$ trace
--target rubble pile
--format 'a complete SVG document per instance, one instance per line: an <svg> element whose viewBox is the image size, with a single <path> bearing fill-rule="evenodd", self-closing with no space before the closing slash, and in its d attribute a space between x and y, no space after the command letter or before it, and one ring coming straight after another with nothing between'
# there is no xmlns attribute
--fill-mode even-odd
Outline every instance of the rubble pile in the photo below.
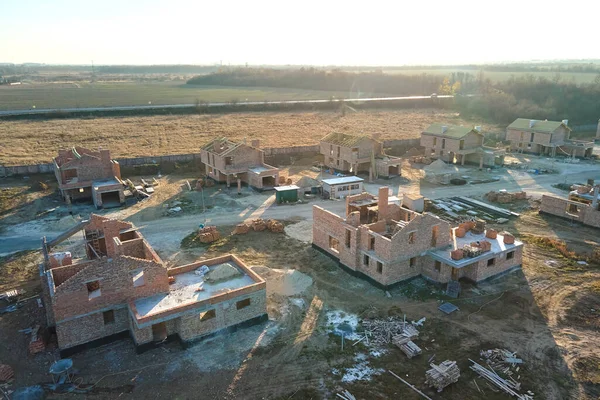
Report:
<svg viewBox="0 0 600 400"><path fill-rule="evenodd" d="M211 243L221 238L220 234L217 229L216 226L208 226L198 230L197 237L198 237L200 242L203 243Z"/></svg>
<svg viewBox="0 0 600 400"><path fill-rule="evenodd" d="M266 224L264 220L260 218L259 218L252 221L252 228L253 230L258 232L263 231L268 228L267 227Z"/></svg>

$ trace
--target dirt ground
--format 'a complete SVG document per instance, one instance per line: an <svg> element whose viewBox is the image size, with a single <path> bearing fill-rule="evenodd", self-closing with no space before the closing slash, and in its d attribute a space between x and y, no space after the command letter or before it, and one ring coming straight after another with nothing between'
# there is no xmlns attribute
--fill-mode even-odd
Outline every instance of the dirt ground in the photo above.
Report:
<svg viewBox="0 0 600 400"><path fill-rule="evenodd" d="M197 398L200 392L204 398L225 399L309 399L334 398L336 392L346 388L359 399L420 398L386 371L391 370L416 386L433 399L507 399L508 395L494 392L468 368L468 358L479 360L479 350L499 347L516 351L525 362L519 373L523 388L535 392L538 399L596 399L600 394L597 347L599 336L600 291L596 283L600 277L600 265L582 266L551 248L538 246L534 240L526 245L523 270L476 286L464 283L460 299L450 300L461 309L448 316L436 309L445 297L441 288L417 279L391 290L391 298L365 281L349 275L308 244L279 233L254 232L244 235L228 236L232 226L221 226L223 239L210 245L189 249L180 249L175 261L181 262L233 252L267 279L269 322L228 335L214 338L184 350L175 342L137 356L130 341L124 340L73 355L79 385L96 384L88 394L60 396L99 399L128 398ZM31 299L15 312L0 315L0 360L15 367L15 379L8 387L10 391L21 386L51 382L47 370L56 353L51 351L34 356L26 355L27 335L17 331L43 320L43 310ZM333 314L350 320L404 314L409 321L426 318L417 341L424 353L410 361L395 347L374 348L346 339L344 350L331 322ZM597 230L570 225L559 219L540 215L532 209L520 218L498 227L530 239L532 235L549 235L562 240L579 252L590 252L599 245ZM435 361L456 360L461 370L460 382L445 389L441 396L423 384L428 359L435 354ZM37 268L27 254L17 256L30 274ZM2 278L11 273L3 261ZM286 228L303 221L291 220ZM284 276L292 277L286 284Z"/></svg>
<svg viewBox="0 0 600 400"><path fill-rule="evenodd" d="M320 139L334 130L352 134L380 134L381 139L394 139L417 138L425 127L434 122L462 125L481 125L486 129L496 129L479 121L466 121L453 112L435 109L418 109L413 110L367 111L349 112L344 115L335 112L259 113L237 113L217 115L166 116L47 120L31 121L4 121L0 126L0 165L24 165L50 162L61 147L78 145L94 149L100 147L110 149L113 157L145 157L169 154L185 154L199 152L200 147L215 137L224 136L234 141L260 139L263 147L275 147L311 145L317 144Z"/></svg>

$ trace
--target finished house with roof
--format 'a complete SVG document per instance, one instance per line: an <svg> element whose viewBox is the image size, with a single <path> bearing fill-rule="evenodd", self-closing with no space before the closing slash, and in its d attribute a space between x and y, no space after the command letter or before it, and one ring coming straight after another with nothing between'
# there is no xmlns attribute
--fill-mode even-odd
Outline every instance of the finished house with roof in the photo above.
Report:
<svg viewBox="0 0 600 400"><path fill-rule="evenodd" d="M510 147L511 151L523 153L530 153L554 157L560 155L583 157L591 157L593 149L593 141L570 140L570 136L571 130L568 126L568 120L557 121L539 120L522 118L518 118L507 127L506 136L506 140L510 141Z"/></svg>
<svg viewBox="0 0 600 400"><path fill-rule="evenodd" d="M236 143L223 138L217 138L202 147L201 152L201 161L204 165L207 176L219 182L226 182L228 186L233 182L237 182L238 186L243 182L255 188L263 190L273 189L278 184L279 170L275 167L268 165L264 162L264 152L260 149L258 140L253 140L249 146L245 141Z"/></svg>
<svg viewBox="0 0 600 400"><path fill-rule="evenodd" d="M370 179L377 177L385 177L389 178L401 175L401 164L402 160L400 158L387 155L383 148L383 143L372 137L364 135L352 135L338 132L334 132L322 138L320 142L320 152L324 157L324 165L334 170L351 173L356 175L361 172L368 172Z"/></svg>
<svg viewBox="0 0 600 400"><path fill-rule="evenodd" d="M479 164L481 168L485 165L502 165L505 153L504 149L493 148L484 146L484 138L480 126L472 127L474 128L454 125L436 124L432 124L421 133L421 146L425 148L425 156L434 159L439 159L452 164L460 162L462 166L466 162Z"/></svg>

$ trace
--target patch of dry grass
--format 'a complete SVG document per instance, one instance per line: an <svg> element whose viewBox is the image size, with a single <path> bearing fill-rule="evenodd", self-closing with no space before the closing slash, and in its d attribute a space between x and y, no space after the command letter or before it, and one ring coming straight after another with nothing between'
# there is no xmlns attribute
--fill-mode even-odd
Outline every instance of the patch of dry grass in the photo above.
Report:
<svg viewBox="0 0 600 400"><path fill-rule="evenodd" d="M364 111L342 114L334 112L302 112L292 113L274 112L209 115L127 117L25 121L3 121L0 125L0 165L22 165L51 162L60 147L79 145L95 149L101 147L110 149L115 158L182 154L199 152L200 147L214 137L225 136L233 140L260 139L262 147L279 147L317 144L320 138L334 131L356 134L380 134L381 139L396 139L417 138L422 130L433 122L468 125L482 125L480 121L466 121L448 110L420 109L418 110Z"/></svg>

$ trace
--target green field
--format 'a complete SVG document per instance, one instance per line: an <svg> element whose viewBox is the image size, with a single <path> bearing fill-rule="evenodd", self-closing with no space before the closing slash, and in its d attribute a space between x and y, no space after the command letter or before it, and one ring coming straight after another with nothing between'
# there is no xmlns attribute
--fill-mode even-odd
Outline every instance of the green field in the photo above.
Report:
<svg viewBox="0 0 600 400"><path fill-rule="evenodd" d="M56 108L98 107L113 106L180 104L194 104L197 100L208 102L297 100L306 99L327 99L332 96L339 97L348 97L348 92L320 91L312 90L252 87L235 87L199 86L187 85L181 81L171 81L169 82L108 82L86 83L77 82L71 83L35 83L10 86L4 85L0 86L0 110Z"/></svg>

